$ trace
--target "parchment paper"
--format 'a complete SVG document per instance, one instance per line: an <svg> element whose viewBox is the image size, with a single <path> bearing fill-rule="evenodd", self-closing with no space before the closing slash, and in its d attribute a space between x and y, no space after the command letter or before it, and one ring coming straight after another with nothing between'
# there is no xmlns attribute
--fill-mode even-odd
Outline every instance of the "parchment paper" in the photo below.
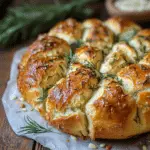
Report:
<svg viewBox="0 0 150 150"><path fill-rule="evenodd" d="M16 82L18 70L17 68L21 58L26 48L17 51L14 57L11 68L10 79L7 84L7 85L6 89L2 98L2 100L6 114L7 117L10 124L10 125L15 133L19 136L24 136L33 139L41 144L45 147L49 148L53 150L86 150L90 149L88 147L89 143L93 143L94 144L99 148L96 149L103 150L106 148L102 148L101 149L100 144L104 144L103 143L112 145L112 150L142 150L142 145L146 145L148 150L150 150L150 134L144 134L139 136L135 138L136 137L126 140L101 140L101 139L97 141L83 140L79 139L76 141L71 138L70 135L65 134L60 132L60 134L49 132L50 133L30 134L23 134L19 133L20 129L20 127L26 126L26 122L24 121L24 117L29 116L37 122L43 126L48 127L48 125L46 121L41 117L37 111L30 111L30 107L27 103L27 112L21 111L19 104L17 104L15 100L11 100L13 99L11 98L15 96L20 97L20 94L17 88L17 86Z"/></svg>

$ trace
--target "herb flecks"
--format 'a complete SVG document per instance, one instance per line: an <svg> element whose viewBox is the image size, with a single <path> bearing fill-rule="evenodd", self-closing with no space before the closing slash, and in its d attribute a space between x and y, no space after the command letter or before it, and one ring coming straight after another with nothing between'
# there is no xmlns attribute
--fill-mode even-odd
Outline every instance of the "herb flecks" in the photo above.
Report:
<svg viewBox="0 0 150 150"><path fill-rule="evenodd" d="M42 90L42 94L37 100L38 102L42 102L43 101L47 98L48 92L48 91L52 86L51 84L49 87L45 89L43 87Z"/></svg>
<svg viewBox="0 0 150 150"><path fill-rule="evenodd" d="M69 64L71 63L73 59L74 53L72 49L70 49L70 53L65 55L65 57L67 61L68 65Z"/></svg>
<svg viewBox="0 0 150 150"><path fill-rule="evenodd" d="M112 74L101 74L101 78L104 79L108 78L112 78L118 82L116 83L120 83L118 84L123 85L123 83L122 79L118 78L116 75Z"/></svg>
<svg viewBox="0 0 150 150"><path fill-rule="evenodd" d="M26 125L23 127L21 127L19 133L29 134L38 133L52 132L59 133L54 131L53 130L51 127L47 128L42 126L35 121L33 120L28 116L24 118Z"/></svg>

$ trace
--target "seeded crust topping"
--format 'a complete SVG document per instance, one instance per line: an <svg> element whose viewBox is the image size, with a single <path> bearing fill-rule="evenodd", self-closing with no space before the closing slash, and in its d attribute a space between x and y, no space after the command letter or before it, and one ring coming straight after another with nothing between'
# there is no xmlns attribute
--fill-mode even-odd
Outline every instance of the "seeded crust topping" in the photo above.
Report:
<svg viewBox="0 0 150 150"><path fill-rule="evenodd" d="M73 136L86 137L93 139L101 138L106 139L124 139L150 131L150 121L149 117L150 113L150 29L141 29L141 27L134 22L117 17L113 17L103 22L95 18L86 20L81 23L74 19L70 18L59 23L50 30L48 34L40 35L34 43L30 46L23 56L18 68L19 70L17 82L19 91L22 95L22 99L27 102L35 109L47 120L49 124L58 129ZM93 143L89 144L89 148L97 148ZM23 104L21 107L24 108Z"/></svg>

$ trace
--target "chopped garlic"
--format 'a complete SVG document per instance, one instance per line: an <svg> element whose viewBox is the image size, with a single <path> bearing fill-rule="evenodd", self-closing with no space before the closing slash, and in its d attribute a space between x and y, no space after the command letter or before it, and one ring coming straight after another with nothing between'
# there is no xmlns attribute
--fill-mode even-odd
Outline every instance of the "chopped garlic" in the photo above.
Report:
<svg viewBox="0 0 150 150"><path fill-rule="evenodd" d="M97 147L95 144L91 143L88 145L88 148L94 149L98 148Z"/></svg>
<svg viewBox="0 0 150 150"><path fill-rule="evenodd" d="M147 149L146 145L143 145L142 149L144 150L148 150Z"/></svg>
<svg viewBox="0 0 150 150"><path fill-rule="evenodd" d="M107 145L103 143L104 144L100 144L100 147L103 148Z"/></svg>
<svg viewBox="0 0 150 150"><path fill-rule="evenodd" d="M76 137L71 135L71 139L75 141L78 139Z"/></svg>

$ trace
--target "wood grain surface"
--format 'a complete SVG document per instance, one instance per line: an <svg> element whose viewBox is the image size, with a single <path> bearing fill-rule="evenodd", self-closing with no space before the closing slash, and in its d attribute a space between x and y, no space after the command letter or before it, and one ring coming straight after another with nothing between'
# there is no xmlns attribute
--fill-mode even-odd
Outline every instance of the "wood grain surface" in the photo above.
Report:
<svg viewBox="0 0 150 150"><path fill-rule="evenodd" d="M33 140L30 140L22 137L16 136L14 132L12 130L7 120L2 104L1 100L0 102L0 150L32 150L34 142ZM15 50L16 49L10 50L2 49L4 50L0 50L0 100L5 89L7 81L9 78L10 71L10 67Z"/></svg>

